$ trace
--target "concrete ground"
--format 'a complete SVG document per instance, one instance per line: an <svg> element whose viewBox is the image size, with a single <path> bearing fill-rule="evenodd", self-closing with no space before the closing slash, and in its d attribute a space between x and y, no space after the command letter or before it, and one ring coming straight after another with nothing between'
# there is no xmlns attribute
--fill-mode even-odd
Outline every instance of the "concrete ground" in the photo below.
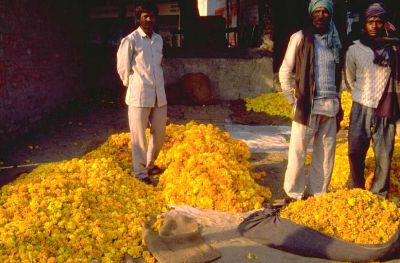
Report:
<svg viewBox="0 0 400 263"><path fill-rule="evenodd" d="M96 148L108 138L111 134L129 131L127 120L126 106L121 102L103 100L97 103L93 103L71 110L66 114L61 114L50 119L42 127L14 143L7 150L3 149L0 153L0 161L4 163L0 171L0 186L4 185L13 180L23 172L28 172L38 165L49 162L59 161L81 156L87 152ZM287 253L257 244L240 236L234 224L229 226L206 226L202 228L202 234L206 242L212 245L222 253L222 257L215 262L303 262L328 262L327 260L306 258ZM230 117L231 113L228 102L223 102L217 105L204 106L187 106L181 105L169 106L168 110L169 122L184 123L190 120L197 120L203 122L210 122L223 129L232 124ZM287 157L285 151L267 153L261 152L252 153L251 160L255 171L265 171L268 175L259 181L259 183L270 187L273 193L273 199L285 197L282 189L284 172L286 167ZM250 259L246 256L250 254L255 255L257 259Z"/></svg>

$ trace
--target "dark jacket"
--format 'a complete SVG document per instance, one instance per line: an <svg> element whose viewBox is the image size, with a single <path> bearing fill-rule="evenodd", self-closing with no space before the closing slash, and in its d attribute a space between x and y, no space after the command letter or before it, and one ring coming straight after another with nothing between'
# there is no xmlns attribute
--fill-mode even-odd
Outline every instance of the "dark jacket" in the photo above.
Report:
<svg viewBox="0 0 400 263"><path fill-rule="evenodd" d="M313 103L315 86L314 73L314 44L313 31L311 27L309 27L303 30L303 38L296 52L295 65L295 80L296 84L295 91L295 95L297 99L294 120L295 121L305 125L308 125L311 113L312 103ZM341 55L340 63L336 65L335 69L336 71L335 82L338 92L339 90L341 81L342 59ZM343 117L343 112L341 106L338 113L339 123Z"/></svg>

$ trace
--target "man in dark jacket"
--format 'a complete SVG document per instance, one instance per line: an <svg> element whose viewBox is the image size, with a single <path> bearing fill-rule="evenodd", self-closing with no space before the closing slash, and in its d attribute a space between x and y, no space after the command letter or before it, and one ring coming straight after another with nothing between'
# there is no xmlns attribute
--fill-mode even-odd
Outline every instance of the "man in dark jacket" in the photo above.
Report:
<svg viewBox="0 0 400 263"><path fill-rule="evenodd" d="M340 76L340 53L341 45L338 33L332 20L333 10L333 4L331 0L310 0L309 11L312 21L312 26L299 31L292 35L281 67L279 71L279 76L282 89L289 103L294 105L294 114L289 149L287 170L285 174L284 189L289 198L299 200L306 194L317 196L327 192L333 169L336 140L338 117L342 116L339 94ZM309 176L306 176L304 170L306 153L308 145L313 138L313 155ZM293 76L295 72L295 85L292 84Z"/></svg>

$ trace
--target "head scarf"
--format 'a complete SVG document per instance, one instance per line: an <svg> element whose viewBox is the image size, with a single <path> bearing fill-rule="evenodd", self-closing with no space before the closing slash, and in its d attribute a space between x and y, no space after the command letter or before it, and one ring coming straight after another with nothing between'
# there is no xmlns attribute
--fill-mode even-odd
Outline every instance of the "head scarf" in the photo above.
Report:
<svg viewBox="0 0 400 263"><path fill-rule="evenodd" d="M387 14L386 10L378 3L373 3L367 8L365 12L365 16L366 18L368 17L379 16L379 17L383 16Z"/></svg>
<svg viewBox="0 0 400 263"><path fill-rule="evenodd" d="M318 8L322 7L326 9L330 14L331 15L331 19L329 24L328 35L328 47L332 50L334 57L336 63L339 63L339 53L342 46L341 43L338 32L335 25L334 24L332 19L333 13L333 4L332 0L311 0L309 4L309 6L308 10L310 15Z"/></svg>
<svg viewBox="0 0 400 263"><path fill-rule="evenodd" d="M379 17L383 19L385 32L386 32L386 36L382 37L371 38L364 30L360 38L361 43L368 46L373 50L374 54L374 58L373 63L383 67L387 67L393 65L392 56L392 47L393 43L391 38L388 38L390 31L394 32L396 29L386 18L387 12L381 4L377 3L372 3L366 10L364 14L365 16L365 21L371 17Z"/></svg>
<svg viewBox="0 0 400 263"><path fill-rule="evenodd" d="M333 15L333 2L330 0L311 0L309 4L309 8L308 9L310 16L314 10L320 7L327 9L330 14Z"/></svg>
<svg viewBox="0 0 400 263"><path fill-rule="evenodd" d="M386 19L387 12L384 8L380 3L373 3L367 8L364 14L366 19L370 17L382 17L380 18L384 19L384 26L386 31L396 31L396 27Z"/></svg>
<svg viewBox="0 0 400 263"><path fill-rule="evenodd" d="M384 28L386 31L386 36L382 37L370 37L364 30L360 38L361 43L370 47L374 53L374 58L373 63L380 66L387 67L391 67L391 75L377 108L375 112L376 116L381 117L390 117L395 119L399 117L400 109L399 110L400 102L400 39L396 38L390 37L390 33L396 31L396 27L387 20L387 12L381 4L377 3L372 3L366 10L364 14L365 18L365 22L369 17L380 17L384 23ZM397 49L393 47L397 45Z"/></svg>

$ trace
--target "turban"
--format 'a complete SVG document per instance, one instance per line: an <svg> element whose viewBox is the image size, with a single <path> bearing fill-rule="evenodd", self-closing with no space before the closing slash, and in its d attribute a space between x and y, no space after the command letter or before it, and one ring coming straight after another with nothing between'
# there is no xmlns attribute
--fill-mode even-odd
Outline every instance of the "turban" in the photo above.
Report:
<svg viewBox="0 0 400 263"><path fill-rule="evenodd" d="M378 3L373 3L367 8L365 12L365 16L366 18L371 17L377 16L378 17L385 16L387 13L385 9Z"/></svg>
<svg viewBox="0 0 400 263"><path fill-rule="evenodd" d="M325 8L329 13L331 15L331 19L329 23L328 36L328 47L332 50L334 57L336 63L339 63L339 52L342 46L339 37L339 35L335 26L332 20L333 10L333 4L332 0L311 0L309 4L309 6L308 10L310 15L312 14L314 10L321 7Z"/></svg>
<svg viewBox="0 0 400 263"><path fill-rule="evenodd" d="M333 12L333 4L332 0L311 0L309 4L309 8L308 9L310 16L314 10L320 7L322 7L328 10L328 11L332 16Z"/></svg>
<svg viewBox="0 0 400 263"><path fill-rule="evenodd" d="M385 19L383 20L386 20L385 16L387 15L387 11L385 10L381 4L377 3L373 3L367 8L364 14L365 16L365 18L372 17L381 17ZM385 21L384 23L384 27L386 30L387 31L396 31L396 27L391 23L389 21Z"/></svg>

